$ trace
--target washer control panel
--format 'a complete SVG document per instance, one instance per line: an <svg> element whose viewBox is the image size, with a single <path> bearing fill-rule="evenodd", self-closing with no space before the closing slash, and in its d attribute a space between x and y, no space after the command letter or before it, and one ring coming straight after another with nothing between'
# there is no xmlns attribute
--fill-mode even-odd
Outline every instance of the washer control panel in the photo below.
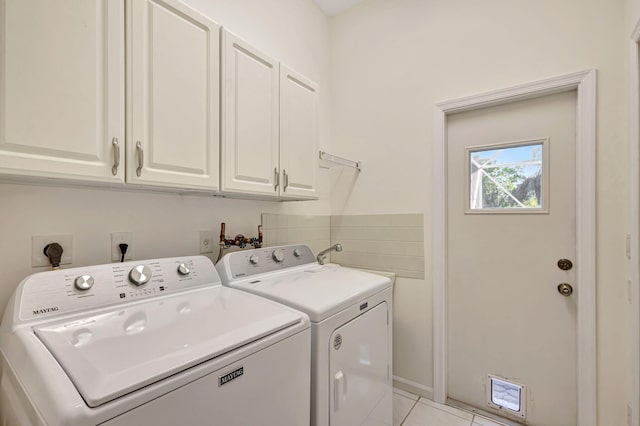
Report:
<svg viewBox="0 0 640 426"><path fill-rule="evenodd" d="M292 245L288 246L271 247L233 252L226 255L220 263L218 263L218 268L221 274L232 279L250 276L316 262L315 256L307 245Z"/></svg>
<svg viewBox="0 0 640 426"><path fill-rule="evenodd" d="M109 264L44 272L31 275L22 282L16 293L16 308L18 312L18 319L22 321L42 318L59 314L161 296L169 293L189 290L195 287L220 285L220 279L211 260L203 256L188 256L190 257L161 259Z"/></svg>

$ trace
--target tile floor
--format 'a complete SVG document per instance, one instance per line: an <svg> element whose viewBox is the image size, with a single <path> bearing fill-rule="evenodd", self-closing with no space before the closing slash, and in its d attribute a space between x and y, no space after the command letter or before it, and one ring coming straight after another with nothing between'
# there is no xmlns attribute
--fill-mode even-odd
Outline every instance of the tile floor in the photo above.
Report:
<svg viewBox="0 0 640 426"><path fill-rule="evenodd" d="M464 411L448 406L435 403L425 398L394 388L393 403L393 418L394 426L503 426L503 425L487 418Z"/></svg>

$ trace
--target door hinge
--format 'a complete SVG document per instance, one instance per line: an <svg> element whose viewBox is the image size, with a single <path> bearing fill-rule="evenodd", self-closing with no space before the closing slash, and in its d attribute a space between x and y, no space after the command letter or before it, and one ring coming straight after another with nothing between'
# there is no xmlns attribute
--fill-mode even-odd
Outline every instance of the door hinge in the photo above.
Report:
<svg viewBox="0 0 640 426"><path fill-rule="evenodd" d="M630 234L626 234L626 255L627 259L631 259L631 238Z"/></svg>

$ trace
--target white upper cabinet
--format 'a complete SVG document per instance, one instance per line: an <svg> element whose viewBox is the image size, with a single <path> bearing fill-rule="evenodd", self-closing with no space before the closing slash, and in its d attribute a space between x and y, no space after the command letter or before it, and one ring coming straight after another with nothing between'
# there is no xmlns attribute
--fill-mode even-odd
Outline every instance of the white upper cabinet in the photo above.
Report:
<svg viewBox="0 0 640 426"><path fill-rule="evenodd" d="M280 166L282 170L282 181L281 196L288 198L316 198L316 188L318 164L318 85L312 81L281 64L280 71Z"/></svg>
<svg viewBox="0 0 640 426"><path fill-rule="evenodd" d="M129 0L127 4L127 45L128 101L130 106L127 129L127 182L139 184L193 189L214 190L219 188L219 51L220 25L178 1L166 0L159 2L147 0Z"/></svg>
<svg viewBox="0 0 640 426"><path fill-rule="evenodd" d="M236 192L272 196L279 196L279 65L277 61L262 53L229 32L223 30L222 99L221 188L223 192Z"/></svg>
<svg viewBox="0 0 640 426"><path fill-rule="evenodd" d="M21 0L0 0L0 174L114 182L123 182L124 175L124 2L106 0L67 0L47 1Z"/></svg>
<svg viewBox="0 0 640 426"><path fill-rule="evenodd" d="M317 199L318 139L318 85L226 31L222 31L219 24L178 0L0 0L0 175L118 183L223 193L236 196L281 199Z"/></svg>
<svg viewBox="0 0 640 426"><path fill-rule="evenodd" d="M221 191L228 193L243 193L261 196L297 199L316 198L316 186L318 162L318 86L307 78L279 63L231 33L223 30L222 75L222 92Z"/></svg>

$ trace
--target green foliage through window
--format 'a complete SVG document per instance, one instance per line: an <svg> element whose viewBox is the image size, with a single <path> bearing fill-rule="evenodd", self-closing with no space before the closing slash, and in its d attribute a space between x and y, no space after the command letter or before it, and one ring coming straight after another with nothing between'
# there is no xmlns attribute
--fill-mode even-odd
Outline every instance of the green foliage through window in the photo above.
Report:
<svg viewBox="0 0 640 426"><path fill-rule="evenodd" d="M543 144L535 144L480 151L470 152L470 201L472 209L533 208L542 208L542 150Z"/></svg>

